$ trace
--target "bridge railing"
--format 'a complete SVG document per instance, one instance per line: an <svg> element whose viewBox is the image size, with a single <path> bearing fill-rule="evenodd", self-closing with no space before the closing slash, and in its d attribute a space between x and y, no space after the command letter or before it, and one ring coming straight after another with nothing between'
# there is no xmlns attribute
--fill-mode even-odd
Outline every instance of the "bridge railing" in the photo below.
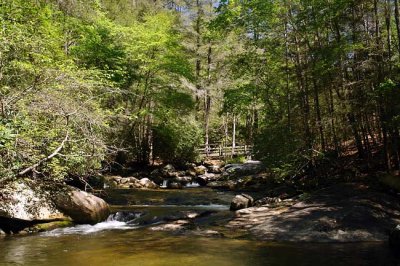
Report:
<svg viewBox="0 0 400 266"><path fill-rule="evenodd" d="M253 152L253 145L249 145L225 146L217 144L212 144L208 145L202 145L199 149L198 147L197 151L202 158L217 158L232 157L237 155L242 156L251 156Z"/></svg>

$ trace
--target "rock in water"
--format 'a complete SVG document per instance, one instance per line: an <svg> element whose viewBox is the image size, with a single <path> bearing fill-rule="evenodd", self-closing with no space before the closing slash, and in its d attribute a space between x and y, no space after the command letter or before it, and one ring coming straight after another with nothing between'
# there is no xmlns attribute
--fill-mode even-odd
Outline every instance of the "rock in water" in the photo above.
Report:
<svg viewBox="0 0 400 266"><path fill-rule="evenodd" d="M201 165L196 167L195 166L194 170L197 176L198 175L203 175L207 173L207 168L205 166Z"/></svg>
<svg viewBox="0 0 400 266"><path fill-rule="evenodd" d="M161 172L163 176L163 177L167 178L172 177L176 177L177 175L175 168L171 164L167 164L169 165L164 166L161 171Z"/></svg>
<svg viewBox="0 0 400 266"><path fill-rule="evenodd" d="M257 161L248 161L243 164L229 164L225 166L225 172L224 174L229 176L232 177L238 177L248 175L252 175L256 174L260 172L264 169L264 167L261 162Z"/></svg>
<svg viewBox="0 0 400 266"><path fill-rule="evenodd" d="M153 189L157 189L158 187L158 185L154 183L154 182L147 178L142 178L142 180L141 178L139 182L144 188Z"/></svg>
<svg viewBox="0 0 400 266"><path fill-rule="evenodd" d="M132 212L124 211L120 211L113 214L112 214L108 217L107 221L116 221L130 223L137 219L138 218L144 215L144 213L142 212Z"/></svg>
<svg viewBox="0 0 400 266"><path fill-rule="evenodd" d="M167 187L170 189L182 189L183 187L181 183L177 182L172 182L168 183Z"/></svg>
<svg viewBox="0 0 400 266"><path fill-rule="evenodd" d="M196 178L196 180L200 185L205 186L208 182L215 181L219 179L220 175L218 175L210 173L206 173L206 174L201 175Z"/></svg>
<svg viewBox="0 0 400 266"><path fill-rule="evenodd" d="M27 227L30 227L34 225L56 221L72 220L77 223L89 223L93 224L105 220L109 213L108 205L101 199L78 189L68 186L51 182L50 183L26 180L20 180L4 184L0 189L0 197L1 201L0 208L0 228L6 233L17 233Z"/></svg>
<svg viewBox="0 0 400 266"><path fill-rule="evenodd" d="M234 211L246 208L252 207L254 203L254 199L250 196L246 194L242 194L234 197L231 203L230 208L231 211Z"/></svg>
<svg viewBox="0 0 400 266"><path fill-rule="evenodd" d="M106 220L110 213L108 204L104 200L86 192L78 190L73 188L69 188L69 191L62 193L58 193L54 201L56 205L57 209L61 210L65 214L71 217L74 222L82 224L94 224Z"/></svg>
<svg viewBox="0 0 400 266"><path fill-rule="evenodd" d="M233 181L230 180L226 181L214 181L209 183L208 182L206 186L211 188L218 189L230 190L234 190L236 186L236 183Z"/></svg>
<svg viewBox="0 0 400 266"><path fill-rule="evenodd" d="M395 229L390 232L389 239L389 243L391 247L398 249L400 248L400 225L398 225Z"/></svg>

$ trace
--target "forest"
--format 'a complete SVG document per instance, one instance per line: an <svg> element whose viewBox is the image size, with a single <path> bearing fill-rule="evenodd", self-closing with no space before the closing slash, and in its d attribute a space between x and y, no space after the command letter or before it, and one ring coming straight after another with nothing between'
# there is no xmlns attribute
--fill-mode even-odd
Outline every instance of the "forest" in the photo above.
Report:
<svg viewBox="0 0 400 266"><path fill-rule="evenodd" d="M332 258L340 258L339 265L398 265L400 257L391 251L400 248L400 0L0 0L0 251L0 263L35 265L36 252L43 249L46 256L42 265L54 265L60 257L69 265L115 265L116 257L122 265L131 265L133 258L126 254L136 253L137 265L263 265L269 261L273 265L337 265ZM7 238L10 234L44 232L30 238ZM338 245L297 245L292 243L352 243L345 247ZM209 261L200 256L206 247Z"/></svg>
<svg viewBox="0 0 400 266"><path fill-rule="evenodd" d="M304 163L323 157L335 158L353 153L370 163L379 159L379 170L399 170L399 108L400 26L398 1L307 0L279 1L268 0L240 1L215 1L209 0L183 1L31 0L1 0L0 78L1 86L0 97L0 172L2 177L36 174L60 178L70 175L88 175L116 164L123 165L135 162L147 164L157 160L179 163L195 160L198 149L213 144L226 145L253 144L256 156L270 166L287 173ZM56 149L60 149L56 156L48 158Z"/></svg>

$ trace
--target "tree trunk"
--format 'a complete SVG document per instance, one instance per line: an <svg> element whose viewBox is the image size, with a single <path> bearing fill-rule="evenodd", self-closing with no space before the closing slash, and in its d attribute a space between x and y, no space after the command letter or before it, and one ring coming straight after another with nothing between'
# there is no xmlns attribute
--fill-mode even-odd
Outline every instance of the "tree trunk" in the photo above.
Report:
<svg viewBox="0 0 400 266"><path fill-rule="evenodd" d="M209 43L208 51L207 56L207 87L205 92L204 107L204 114L205 119L204 123L205 139L205 145L206 153L208 156L209 146L209 124L210 120L211 102L210 90L211 82L211 74L212 54L212 50L211 43Z"/></svg>
<svg viewBox="0 0 400 266"><path fill-rule="evenodd" d="M236 116L237 115L233 114L232 125L232 156L236 155L235 154L236 144Z"/></svg>
<svg viewBox="0 0 400 266"><path fill-rule="evenodd" d="M196 63L195 68L196 88L196 100L197 110L199 110L199 93L200 95L202 89L201 82L201 56L200 52L201 44L201 28L202 10L200 0L196 0L197 16L195 24L196 42ZM196 117L198 121L198 116L196 111Z"/></svg>
<svg viewBox="0 0 400 266"><path fill-rule="evenodd" d="M394 0L395 6L395 20L397 35L398 47L399 53L400 51L400 24L399 5L398 0Z"/></svg>
<svg viewBox="0 0 400 266"><path fill-rule="evenodd" d="M318 130L319 130L321 145L322 150L324 151L326 150L326 146L324 134L323 129L321 114L321 110L320 106L318 90L315 78L313 77L314 96L314 100L316 115L316 121Z"/></svg>

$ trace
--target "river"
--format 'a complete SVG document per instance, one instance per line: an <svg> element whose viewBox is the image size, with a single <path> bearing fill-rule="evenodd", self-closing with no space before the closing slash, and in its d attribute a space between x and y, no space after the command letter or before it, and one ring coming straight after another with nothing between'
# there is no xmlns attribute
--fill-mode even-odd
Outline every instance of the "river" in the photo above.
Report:
<svg viewBox="0 0 400 266"><path fill-rule="evenodd" d="M231 218L232 214L228 209L233 194L226 192L218 192L203 188L192 188L180 190L138 191L130 190L109 190L105 198L112 206L112 211L133 211L145 213L136 223L131 224L115 221L108 221L93 226L83 225L30 235L0 238L0 265L41 265L45 266L64 265L136 265L140 266L155 265L204 265L211 266L236 265L240 266L275 265L399 265L399 258L388 248L386 243L320 244L288 243L271 243L256 241L241 233L231 232L223 227L224 223ZM187 211L198 212L208 211L210 215L196 220L195 229L184 232L167 232L150 230L152 226L163 223L166 217L175 216ZM224 235L206 236L201 233L207 230L219 231Z"/></svg>

